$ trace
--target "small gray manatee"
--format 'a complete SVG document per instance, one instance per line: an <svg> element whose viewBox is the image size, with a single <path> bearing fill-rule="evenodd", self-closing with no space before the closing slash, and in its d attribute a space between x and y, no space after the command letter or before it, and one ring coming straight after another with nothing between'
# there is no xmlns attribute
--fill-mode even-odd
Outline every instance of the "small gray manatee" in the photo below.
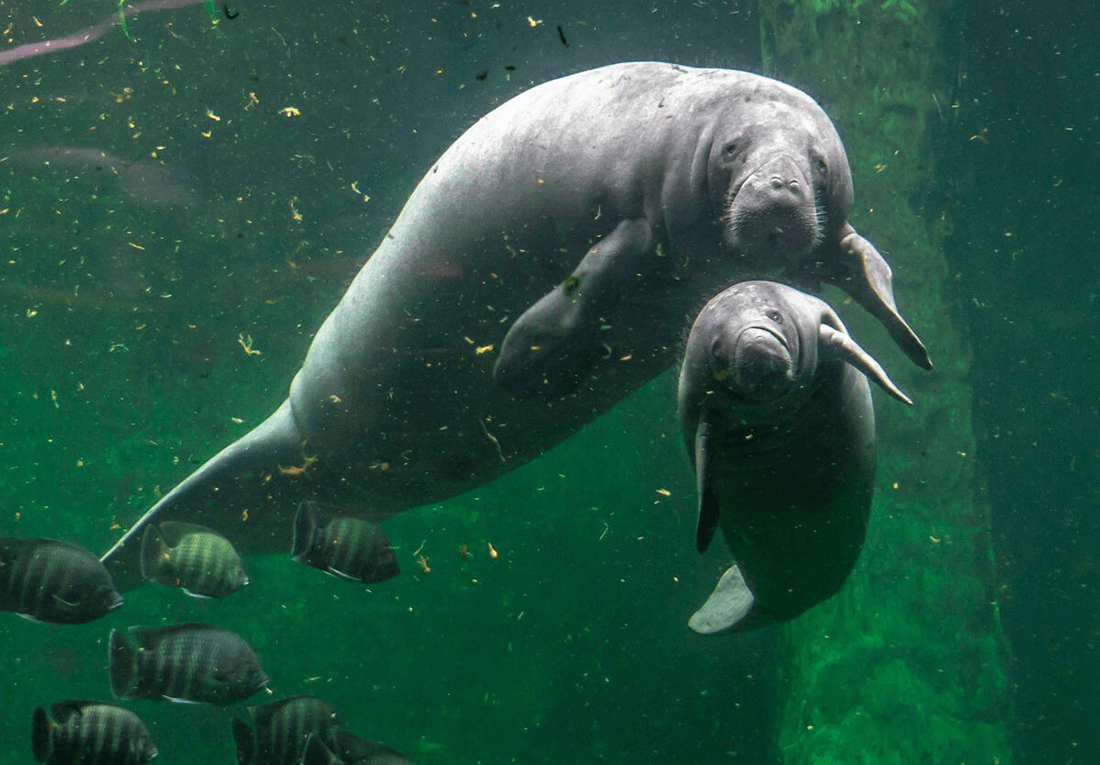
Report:
<svg viewBox="0 0 1100 765"><path fill-rule="evenodd" d="M688 625L699 634L713 634L750 629L791 619L836 594L853 568L862 548L873 496L876 452L874 415L868 377L899 401L911 404L876 361L851 338L835 312L824 301L775 282L751 281L734 285L711 300L697 316L688 338L679 381L678 406L684 438L696 473L699 507L696 541L700 554L705 551L719 526L735 561L704 605L691 618Z"/></svg>

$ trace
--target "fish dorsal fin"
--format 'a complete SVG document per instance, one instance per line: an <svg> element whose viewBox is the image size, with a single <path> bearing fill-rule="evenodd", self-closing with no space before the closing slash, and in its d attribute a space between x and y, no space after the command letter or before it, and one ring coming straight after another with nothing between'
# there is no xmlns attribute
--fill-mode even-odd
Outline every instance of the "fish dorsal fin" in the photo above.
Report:
<svg viewBox="0 0 1100 765"><path fill-rule="evenodd" d="M164 640L174 635L196 630L210 630L222 632L220 628L200 623L187 623L182 624L152 627L130 627L131 634L142 649L153 650Z"/></svg>
<svg viewBox="0 0 1100 765"><path fill-rule="evenodd" d="M304 694L300 694L269 703L250 707L249 710L257 727L262 728L268 726L273 716L288 704L292 703L304 698L314 698Z"/></svg>
<svg viewBox="0 0 1100 765"><path fill-rule="evenodd" d="M195 534L216 534L221 537L216 531L208 527L196 524L176 521L165 521L160 523L157 527L164 540L169 546L174 547L178 545L187 536Z"/></svg>
<svg viewBox="0 0 1100 765"><path fill-rule="evenodd" d="M712 427L704 414L697 426L694 442L698 500L698 514L696 534L697 551L701 554L705 552L712 540L717 529L719 518L718 498L713 483L713 458Z"/></svg>
<svg viewBox="0 0 1100 765"><path fill-rule="evenodd" d="M72 699L50 704L50 715L56 723L63 724L68 720L74 716L82 713L84 709L90 706L117 706L105 702L92 700L80 699Z"/></svg>

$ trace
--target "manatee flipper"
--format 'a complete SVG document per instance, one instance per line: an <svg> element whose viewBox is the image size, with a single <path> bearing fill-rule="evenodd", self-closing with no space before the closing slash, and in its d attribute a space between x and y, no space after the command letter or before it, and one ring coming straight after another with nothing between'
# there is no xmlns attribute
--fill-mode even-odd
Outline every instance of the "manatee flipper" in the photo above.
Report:
<svg viewBox="0 0 1100 765"><path fill-rule="evenodd" d="M852 339L846 332L842 332L826 324L819 326L819 346L824 356L831 355L841 359L857 369L893 397L904 404L912 406L912 400L900 390L877 361Z"/></svg>
<svg viewBox="0 0 1100 765"><path fill-rule="evenodd" d="M921 340L898 312L893 292L891 268L873 244L857 232L850 224L846 224L840 235L840 252L835 264L840 267L819 275L826 281L845 291L881 322L906 355L918 366L927 370L932 369L932 363Z"/></svg>
<svg viewBox="0 0 1100 765"><path fill-rule="evenodd" d="M711 635L729 632L744 626L743 622L753 610L755 599L736 563L724 573L707 601L691 616L688 627L698 634Z"/></svg>
<svg viewBox="0 0 1100 765"><path fill-rule="evenodd" d="M622 292L627 292L638 277L638 266L656 259L647 256L655 247L653 230L645 219L622 220L614 230L590 249L572 273L557 287L528 308L511 326L502 343L500 355L494 368L494 380L517 396L555 395L576 385L603 351L598 338L600 316L609 302Z"/></svg>
<svg viewBox="0 0 1100 765"><path fill-rule="evenodd" d="M110 572L117 589L124 592L142 583L141 566L142 539L147 527L168 520L185 521L209 527L227 537L243 555L254 541L257 547L269 552L273 537L280 540L284 537L289 548L295 502L281 512L269 512L257 518L257 508L281 506L270 501L298 477L280 470L281 465L291 466L301 463L303 440L293 414L290 401L286 400L270 417L250 432L218 453L157 502L101 559Z"/></svg>
<svg viewBox="0 0 1100 765"><path fill-rule="evenodd" d="M697 548L700 554L704 553L713 539L719 523L719 503L713 480L713 450L710 443L712 429L705 418L701 418L696 430L695 441L695 464L697 480L698 514L696 534Z"/></svg>

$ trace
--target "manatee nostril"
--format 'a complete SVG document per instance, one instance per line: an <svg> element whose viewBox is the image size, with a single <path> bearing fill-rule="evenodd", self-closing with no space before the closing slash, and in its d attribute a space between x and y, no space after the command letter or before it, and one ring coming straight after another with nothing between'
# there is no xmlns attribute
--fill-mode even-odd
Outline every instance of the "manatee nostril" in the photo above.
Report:
<svg viewBox="0 0 1100 765"><path fill-rule="evenodd" d="M787 180L780 176L771 176L769 184L770 188L775 192L788 191L797 196L801 194L801 188L798 180L794 179Z"/></svg>

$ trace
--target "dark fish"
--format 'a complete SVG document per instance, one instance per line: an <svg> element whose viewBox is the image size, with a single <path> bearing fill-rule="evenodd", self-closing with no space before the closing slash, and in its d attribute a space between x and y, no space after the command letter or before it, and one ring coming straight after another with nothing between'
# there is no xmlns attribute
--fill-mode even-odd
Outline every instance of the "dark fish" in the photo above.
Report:
<svg viewBox="0 0 1100 765"><path fill-rule="evenodd" d="M89 622L121 607L124 600L116 590L109 573L96 557L82 547L62 541L47 539L27 539L0 537L0 610L15 612L32 620L51 623L74 624Z"/></svg>
<svg viewBox="0 0 1100 765"><path fill-rule="evenodd" d="M32 724L32 747L35 761L51 765L142 765L158 755L144 724L133 712L113 704L87 700L68 700L52 704L50 710L51 721L42 707L34 709Z"/></svg>
<svg viewBox="0 0 1100 765"><path fill-rule="evenodd" d="M377 583L399 574L399 564L388 540L378 524L346 513L342 509L330 507L313 501L305 501L300 505L295 518L292 556L295 561L318 568L334 576L363 583Z"/></svg>
<svg viewBox="0 0 1100 765"><path fill-rule="evenodd" d="M167 586L183 588L188 594L198 597L218 598L228 596L248 583L240 557L228 539L206 527L182 522L164 522L156 526L149 526L144 533L141 560L142 575L146 580Z"/></svg>
<svg viewBox="0 0 1100 765"><path fill-rule="evenodd" d="M238 765L297 765L302 758L307 739L313 737L331 754L334 748L333 733L342 724L334 708L322 700L307 695L299 695L272 703L249 708L257 727L254 732L242 719L233 718L232 730L237 752Z"/></svg>
<svg viewBox="0 0 1100 765"><path fill-rule="evenodd" d="M113 693L121 699L161 699L225 705L247 698L265 686L268 680L253 649L236 633L203 624L191 623L164 627L129 628L134 644L119 630L112 630L110 638L110 679Z"/></svg>
<svg viewBox="0 0 1100 765"><path fill-rule="evenodd" d="M411 760L395 750L381 743L361 738L341 729L334 732L335 756L341 765L415 765ZM324 753L314 748L312 752L308 743L307 750L303 755L303 765L332 765L322 760Z"/></svg>

